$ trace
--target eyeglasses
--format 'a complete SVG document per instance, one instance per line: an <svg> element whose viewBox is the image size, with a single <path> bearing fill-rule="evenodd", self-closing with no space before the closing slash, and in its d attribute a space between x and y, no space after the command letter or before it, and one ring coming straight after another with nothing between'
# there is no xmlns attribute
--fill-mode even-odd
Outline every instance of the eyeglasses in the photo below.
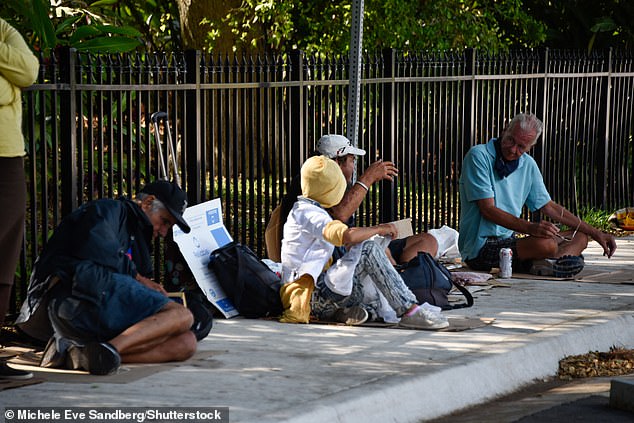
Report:
<svg viewBox="0 0 634 423"><path fill-rule="evenodd" d="M523 154L530 150L533 145L534 144L525 145L519 144L513 136L508 134L503 137L502 141L505 145L509 147L516 146L519 152Z"/></svg>

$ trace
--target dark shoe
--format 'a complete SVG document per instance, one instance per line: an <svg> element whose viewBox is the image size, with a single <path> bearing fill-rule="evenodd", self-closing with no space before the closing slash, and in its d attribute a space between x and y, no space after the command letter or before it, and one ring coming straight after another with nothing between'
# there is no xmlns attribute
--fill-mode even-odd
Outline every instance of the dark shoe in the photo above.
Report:
<svg viewBox="0 0 634 423"><path fill-rule="evenodd" d="M559 278L570 278L583 270L585 264L583 256L572 256L569 255L554 259L534 260L529 273L541 276L551 276Z"/></svg>
<svg viewBox="0 0 634 423"><path fill-rule="evenodd" d="M32 373L27 371L16 369L11 367L5 362L0 362L0 379L19 380L24 380L30 379L34 376Z"/></svg>
<svg viewBox="0 0 634 423"><path fill-rule="evenodd" d="M84 346L76 345L71 345L68 349L66 364L67 368L72 369L80 369L87 370L90 374L97 375L107 375L116 371L119 367L121 363L120 355L114 347L108 343L104 342L93 342Z"/></svg>
<svg viewBox="0 0 634 423"><path fill-rule="evenodd" d="M40 363L40 367L51 368L64 368L66 363L67 349L73 344L67 338L52 336L49 340L44 350Z"/></svg>
<svg viewBox="0 0 634 423"><path fill-rule="evenodd" d="M353 307L342 308L338 309L333 316L333 320L336 322L341 323L352 326L360 325L366 322L369 316L367 311L363 308L359 306L351 306Z"/></svg>
<svg viewBox="0 0 634 423"><path fill-rule="evenodd" d="M191 312L194 318L194 322L191 327L190 330L195 334L197 341L204 339L209 333L213 325L213 318L212 313L206 305L206 299L202 299L198 296L187 296L187 306Z"/></svg>

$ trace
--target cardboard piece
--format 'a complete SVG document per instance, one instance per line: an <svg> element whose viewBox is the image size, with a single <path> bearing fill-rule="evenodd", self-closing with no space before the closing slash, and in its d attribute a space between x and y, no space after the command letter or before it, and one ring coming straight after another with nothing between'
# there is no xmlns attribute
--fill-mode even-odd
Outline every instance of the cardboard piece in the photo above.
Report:
<svg viewBox="0 0 634 423"><path fill-rule="evenodd" d="M34 376L32 378L24 380L16 380L4 379L0 378L0 390L12 389L35 384L41 383L47 381L43 378Z"/></svg>
<svg viewBox="0 0 634 423"><path fill-rule="evenodd" d="M618 284L634 284L634 273L630 270L624 270L626 269L608 271L602 270L589 271L586 269L576 276L575 281L580 282L595 283Z"/></svg>
<svg viewBox="0 0 634 423"><path fill-rule="evenodd" d="M171 298L174 298L174 301L178 302L184 306L187 307L187 303L186 296L185 292L168 292L167 296Z"/></svg>
<svg viewBox="0 0 634 423"><path fill-rule="evenodd" d="M109 375L92 375L85 371L63 369L41 368L39 364L42 352L32 352L24 354L9 361L13 367L32 372L35 376L29 380L17 382L28 382L18 385L4 387L0 385L0 389L6 389L34 383L49 382L72 383L94 383L99 382L104 383L123 384L128 383L177 367L198 367L215 368L221 365L211 357L226 353L226 351L199 350L193 357L186 361L180 362L141 364L123 364L116 373Z"/></svg>
<svg viewBox="0 0 634 423"><path fill-rule="evenodd" d="M395 225L398 231L398 235L396 239L400 239L408 237L413 235L412 221L411 217L403 219L391 222L391 223Z"/></svg>
<svg viewBox="0 0 634 423"><path fill-rule="evenodd" d="M450 332L456 332L468 330L486 326L493 323L496 319L492 318L482 318L460 317L447 317L450 325L446 328L437 331ZM406 328L401 327L397 324L378 322L367 322L359 327L371 327L382 328L397 329L416 330L418 329ZM322 322L320 323L332 324L337 324L335 323ZM311 322L312 323L318 323L320 322Z"/></svg>
<svg viewBox="0 0 634 423"><path fill-rule="evenodd" d="M574 280L574 276L563 278L551 276L542 276L531 274L514 272L511 278L500 278L499 280L522 279L540 280L563 281L567 281Z"/></svg>

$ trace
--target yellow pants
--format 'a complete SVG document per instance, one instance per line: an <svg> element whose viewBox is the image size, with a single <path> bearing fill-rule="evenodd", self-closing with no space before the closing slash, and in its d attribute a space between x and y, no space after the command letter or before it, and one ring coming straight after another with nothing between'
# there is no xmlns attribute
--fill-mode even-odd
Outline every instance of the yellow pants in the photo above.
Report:
<svg viewBox="0 0 634 423"><path fill-rule="evenodd" d="M311 308L311 299L314 288L314 283L311 275L304 275L299 279L290 283L285 284L281 287L280 294L284 310L279 322L290 323L309 323Z"/></svg>

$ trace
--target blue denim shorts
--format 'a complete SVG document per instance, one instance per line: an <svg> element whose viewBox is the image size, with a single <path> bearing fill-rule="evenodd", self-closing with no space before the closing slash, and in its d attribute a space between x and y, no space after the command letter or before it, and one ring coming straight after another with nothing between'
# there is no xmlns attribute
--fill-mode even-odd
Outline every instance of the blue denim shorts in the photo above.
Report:
<svg viewBox="0 0 634 423"><path fill-rule="evenodd" d="M54 312L71 327L75 329L78 338L90 338L91 340L108 341L117 336L126 329L142 320L158 312L171 300L163 294L143 285L129 275L112 273L112 289L103 293L103 297L99 301L99 305L77 297L63 291L56 295L57 301L53 302Z"/></svg>
<svg viewBox="0 0 634 423"><path fill-rule="evenodd" d="M325 278L325 271L318 277L315 288L319 294L322 298L336 302L340 302L346 299L347 297L337 293L333 291L326 285Z"/></svg>

